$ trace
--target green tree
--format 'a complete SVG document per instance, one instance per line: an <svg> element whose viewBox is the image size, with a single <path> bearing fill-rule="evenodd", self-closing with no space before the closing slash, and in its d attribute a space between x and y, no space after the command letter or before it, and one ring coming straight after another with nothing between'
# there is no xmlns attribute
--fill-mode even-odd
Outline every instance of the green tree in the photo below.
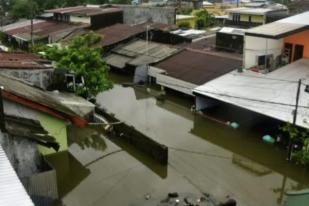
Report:
<svg viewBox="0 0 309 206"><path fill-rule="evenodd" d="M213 16L209 14L206 10L200 10L195 13L196 19L196 25L198 29L205 28L211 26L215 24L215 20Z"/></svg>
<svg viewBox="0 0 309 206"><path fill-rule="evenodd" d="M10 7L11 7L9 12L10 16L17 19L21 18L25 18L29 19L33 18L37 15L39 11L39 7L37 3L33 0L13 0L11 3Z"/></svg>
<svg viewBox="0 0 309 206"><path fill-rule="evenodd" d="M309 165L309 132L308 128L307 130L300 129L293 125L289 123L288 123L282 127L281 128L282 131L286 133L287 133L288 137L292 143L294 142L298 142L302 144L302 148L295 151L293 149L292 157L296 162L301 164L304 165Z"/></svg>
<svg viewBox="0 0 309 206"><path fill-rule="evenodd" d="M79 95L85 98L92 98L96 96L99 92L112 88L112 83L109 79L108 74L109 67L108 66L101 56L101 49L94 46L101 42L101 37L93 32L90 32L84 35L75 37L69 44L63 47L55 46L45 49L45 55L47 59L51 60L56 62L56 68L65 68L69 70L74 73L78 77L83 77L86 82L82 85L77 85L76 92Z"/></svg>

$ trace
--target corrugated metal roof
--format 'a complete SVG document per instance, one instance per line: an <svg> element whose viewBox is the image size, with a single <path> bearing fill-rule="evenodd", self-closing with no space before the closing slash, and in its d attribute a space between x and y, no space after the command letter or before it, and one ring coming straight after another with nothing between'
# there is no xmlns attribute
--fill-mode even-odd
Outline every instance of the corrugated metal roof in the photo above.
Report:
<svg viewBox="0 0 309 206"><path fill-rule="evenodd" d="M21 80L15 78L0 74L0 85L4 87L4 91L17 96L31 101L47 107L55 111L57 111L70 116L77 117L84 117L94 110L94 105L84 99L73 94L61 93L57 93L46 91L36 88Z"/></svg>
<svg viewBox="0 0 309 206"><path fill-rule="evenodd" d="M293 32L297 32L305 29L309 29L309 20L308 22L309 16L309 12L304 12L304 13L293 16L286 18L267 24L249 29L245 32L247 36L248 35L253 36L258 36L272 38L281 38L287 35L289 35L293 33Z"/></svg>
<svg viewBox="0 0 309 206"><path fill-rule="evenodd" d="M52 68L50 62L35 55L30 53L14 53L0 52L0 69L48 69Z"/></svg>
<svg viewBox="0 0 309 206"><path fill-rule="evenodd" d="M178 49L168 46L168 45L151 42L147 43L146 41L142 40L139 40L123 45L113 50L112 51L112 55L115 54L120 55L127 58L127 59L131 61L126 62L126 64L136 66L155 63L160 61L172 55L178 51ZM115 65L110 64L113 66Z"/></svg>
<svg viewBox="0 0 309 206"><path fill-rule="evenodd" d="M122 9L113 7L105 8L96 7L86 6L78 6L74 7L69 7L54 9L45 11L51 13L67 14L71 14L89 16L95 16L95 15L111 13L120 12L122 11Z"/></svg>
<svg viewBox="0 0 309 206"><path fill-rule="evenodd" d="M194 89L196 93L214 98L264 115L283 121L292 122L293 120L293 112L295 108L295 98L299 79L304 78L303 84L300 89L300 97L296 125L307 128L309 128L309 112L308 108L309 102L309 96L305 91L305 85L309 83L309 71L309 59L301 59L269 73L263 74L248 70L241 73L234 71L222 76Z"/></svg>
<svg viewBox="0 0 309 206"><path fill-rule="evenodd" d="M76 23L72 24L62 22L52 21L47 21L35 20L33 26L33 34L36 40L37 39L45 38L47 37L53 34L54 34L65 31L72 30L79 28L86 27L87 25L88 24ZM19 38L25 41L29 41L30 39L31 24L29 20L22 22L21 22L15 25L9 25L3 28L2 31L8 35L15 36L13 37Z"/></svg>
<svg viewBox="0 0 309 206"><path fill-rule="evenodd" d="M174 25L170 25L159 23L144 23L142 24L133 25L123 24L117 24L97 30L98 31L95 32L103 37L102 46L104 47L119 43L130 38L137 36L147 31L146 30L147 26L149 26L150 30L156 29L161 30L169 30L175 28L175 26Z"/></svg>
<svg viewBox="0 0 309 206"><path fill-rule="evenodd" d="M127 62L131 61L132 59L133 58L122 56L124 55L113 54L111 54L105 58L107 64L117 68L122 69L126 66Z"/></svg>
<svg viewBox="0 0 309 206"><path fill-rule="evenodd" d="M1 193L0 204L2 206L34 206L34 205L22 184L19 179L16 173L10 163L1 145L0 146L0 195Z"/></svg>
<svg viewBox="0 0 309 206"><path fill-rule="evenodd" d="M201 52L185 50L166 59L155 66L166 71L166 75L189 82L194 84L201 85L222 75L235 69L236 69L242 65L242 61L234 58L227 57L216 55L209 54Z"/></svg>

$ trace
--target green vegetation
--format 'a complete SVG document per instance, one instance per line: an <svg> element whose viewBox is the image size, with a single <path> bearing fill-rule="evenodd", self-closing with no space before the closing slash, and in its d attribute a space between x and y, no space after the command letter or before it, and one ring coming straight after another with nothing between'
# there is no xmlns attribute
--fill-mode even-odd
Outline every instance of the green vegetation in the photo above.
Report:
<svg viewBox="0 0 309 206"><path fill-rule="evenodd" d="M55 46L51 47L45 47L44 51L45 53L45 57L48 59L56 62L56 68L64 68L69 70L73 72L78 77L83 77L86 82L83 84L77 85L76 94L88 99L96 96L100 92L111 88L113 83L109 80L108 73L109 68L108 66L101 56L101 49L94 47L101 41L101 37L93 32L86 33L87 34L73 38L69 44L64 47Z"/></svg>
<svg viewBox="0 0 309 206"><path fill-rule="evenodd" d="M292 143L297 142L301 144L302 146L303 147L299 150L293 151L292 155L292 159L296 161L298 163L304 165L309 165L309 130L301 130L289 123L284 126L280 129L284 132L287 133L289 138Z"/></svg>
<svg viewBox="0 0 309 206"><path fill-rule="evenodd" d="M206 27L213 26L215 23L215 18L205 10L199 10L201 11L197 11L194 15L198 18L196 18L196 27L199 29L208 28Z"/></svg>

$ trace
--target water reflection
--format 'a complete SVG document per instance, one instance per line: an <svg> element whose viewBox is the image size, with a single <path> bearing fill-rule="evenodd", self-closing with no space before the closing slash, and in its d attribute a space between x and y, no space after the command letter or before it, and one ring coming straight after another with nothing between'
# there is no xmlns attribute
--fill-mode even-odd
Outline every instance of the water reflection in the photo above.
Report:
<svg viewBox="0 0 309 206"><path fill-rule="evenodd" d="M100 105L116 115L120 119L130 124L144 133L169 147L169 163L167 167L163 167L134 148L117 138L107 136L98 128L91 128L83 134L80 130L71 131L70 144L70 152L79 162L79 167L64 174L79 176L69 188L64 181L62 190L65 195L63 199L66 205L70 206L107 205L145 205L145 194L150 194L153 199L163 199L168 192L191 193L196 194L207 191L216 197L230 195L238 201L238 205L262 206L269 206L280 205L285 191L293 189L300 189L306 187L309 181L308 172L303 168L288 164L285 160L285 152L281 148L263 144L260 138L265 132L251 127L247 128L243 126L237 130L213 122L190 112L190 106L193 100L168 96L166 102L158 101L150 95L146 88L124 88L116 84L113 89L99 95L97 99ZM66 163L54 161L61 168Z"/></svg>
<svg viewBox="0 0 309 206"><path fill-rule="evenodd" d="M60 197L64 196L68 193L87 177L90 173L90 170L88 169L84 166L73 156L67 151L63 151L46 157L47 161L52 164L55 168L56 169L57 177L58 192Z"/></svg>
<svg viewBox="0 0 309 206"><path fill-rule="evenodd" d="M83 150L87 148L91 148L100 151L104 151L106 148L106 144L104 139L104 135L95 128L94 127L80 128L77 127L72 125L68 127L68 139L69 144L73 144L74 143L78 145Z"/></svg>

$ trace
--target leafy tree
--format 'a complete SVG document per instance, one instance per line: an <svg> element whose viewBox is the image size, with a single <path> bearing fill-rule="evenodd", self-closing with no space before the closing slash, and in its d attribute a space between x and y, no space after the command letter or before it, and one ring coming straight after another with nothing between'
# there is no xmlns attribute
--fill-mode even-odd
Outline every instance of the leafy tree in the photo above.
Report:
<svg viewBox="0 0 309 206"><path fill-rule="evenodd" d="M84 85L77 85L76 92L79 95L85 98L93 98L100 92L111 88L112 84L108 76L108 72L109 68L105 61L101 58L101 49L93 46L97 45L101 41L101 37L93 32L90 32L84 35L75 37L67 46L63 47L55 46L45 49L45 55L47 59L51 60L56 62L56 68L65 68L73 72L78 77L83 77L85 81Z"/></svg>
<svg viewBox="0 0 309 206"><path fill-rule="evenodd" d="M214 25L215 21L214 17L211 15L205 10L200 10L195 13L196 19L196 25L198 29L199 27L199 29L208 27Z"/></svg>
<svg viewBox="0 0 309 206"><path fill-rule="evenodd" d="M287 133L289 138L292 143L296 142L301 143L302 147L302 148L299 149L295 151L296 150L293 150L292 157L296 162L305 165L309 165L309 130L301 130L289 123L288 123L282 127L281 130L286 133Z"/></svg>
<svg viewBox="0 0 309 206"><path fill-rule="evenodd" d="M37 3L33 0L15 0L11 2L11 8L9 13L12 17L17 19L20 18L26 18L31 19L29 18L34 18L39 11L39 7Z"/></svg>

